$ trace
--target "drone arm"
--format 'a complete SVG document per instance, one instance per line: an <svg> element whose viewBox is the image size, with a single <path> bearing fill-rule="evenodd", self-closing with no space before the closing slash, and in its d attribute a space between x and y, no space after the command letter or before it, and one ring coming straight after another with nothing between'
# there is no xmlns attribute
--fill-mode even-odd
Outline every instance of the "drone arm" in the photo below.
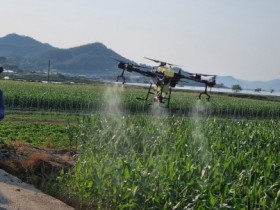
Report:
<svg viewBox="0 0 280 210"><path fill-rule="evenodd" d="M152 77L152 78L156 77L156 74L153 72L149 71L145 71L137 68L133 68L133 70L132 71L140 74L148 77Z"/></svg>
<svg viewBox="0 0 280 210"><path fill-rule="evenodd" d="M142 70L139 68L137 68L142 66L140 66L128 63L123 62L118 60L116 61L119 61L118 68L119 68L123 70L121 74L117 77L117 81L118 81L120 77L121 78L123 79L123 83L125 83L125 79L124 74L125 71L131 72L135 72L143 75L146 76L154 78L156 77L156 74L154 72ZM143 68L145 68L144 66Z"/></svg>
<svg viewBox="0 0 280 210"><path fill-rule="evenodd" d="M185 76L180 74L177 76L181 78L179 79L184 79L191 80L197 82L206 84L205 85L205 90L199 94L199 99L201 99L201 95L205 94L205 95L209 96L207 98L208 102L210 100L210 96L207 91L207 88L208 86L211 87L215 86L216 82L215 81L215 76L213 76L212 81L205 80L201 79L201 75L199 74L194 75L196 76ZM208 74L207 76L209 76ZM210 76L212 76L211 74Z"/></svg>

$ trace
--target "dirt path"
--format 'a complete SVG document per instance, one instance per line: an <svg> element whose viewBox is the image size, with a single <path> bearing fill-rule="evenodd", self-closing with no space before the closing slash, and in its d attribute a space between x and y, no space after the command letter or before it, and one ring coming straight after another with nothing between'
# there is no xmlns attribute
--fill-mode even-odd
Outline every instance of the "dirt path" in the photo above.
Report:
<svg viewBox="0 0 280 210"><path fill-rule="evenodd" d="M30 185L23 182L16 177L9 174L5 170L0 169L0 210L48 210L52 209L61 210L73 210L75 209L54 198L50 196L43 193L39 190Z"/></svg>

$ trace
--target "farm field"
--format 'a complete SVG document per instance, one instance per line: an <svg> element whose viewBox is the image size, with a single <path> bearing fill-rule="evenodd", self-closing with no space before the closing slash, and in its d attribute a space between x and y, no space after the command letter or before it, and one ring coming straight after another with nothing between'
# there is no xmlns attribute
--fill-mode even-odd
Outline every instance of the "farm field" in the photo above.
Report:
<svg viewBox="0 0 280 210"><path fill-rule="evenodd" d="M136 97L146 98L147 89L141 88L118 85L114 85L98 83L92 84L46 84L34 82L0 81L1 88L5 93L7 110L17 111L34 112L41 112L82 114L97 113L104 110L105 106L108 113L109 104L112 108L117 99L119 108L121 107L122 112L129 113L147 113L151 107L136 99ZM212 94L211 103L207 104L211 115L219 117L266 118L280 118L279 104L280 100L277 96L266 97L246 96L247 97L232 94L228 95L220 95ZM171 113L175 109L179 109L179 115L187 116L192 110L193 106L197 100L197 92L193 92L173 91L171 103ZM112 100L117 93L118 98ZM150 102L153 101L151 97Z"/></svg>
<svg viewBox="0 0 280 210"><path fill-rule="evenodd" d="M79 155L74 166L70 169L61 170L52 186L51 192L55 192L64 200L75 201L81 209L248 209L278 209L280 200L280 185L279 181L280 163L280 97L254 98L243 98L226 95L212 95L211 102L197 100L197 93L191 92L174 91L170 110L154 105L150 106L141 101L136 100L136 97L145 97L146 89L104 84L85 85L81 84L48 84L6 81L0 81L0 85L6 96L7 117L0 125L0 143L10 144L19 140L35 146L78 150Z"/></svg>

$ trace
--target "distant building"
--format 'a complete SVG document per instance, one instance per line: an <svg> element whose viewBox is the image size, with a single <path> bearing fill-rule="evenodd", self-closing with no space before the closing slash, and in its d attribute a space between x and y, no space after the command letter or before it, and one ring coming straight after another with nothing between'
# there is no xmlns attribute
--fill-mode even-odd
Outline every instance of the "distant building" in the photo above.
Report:
<svg viewBox="0 0 280 210"><path fill-rule="evenodd" d="M12 70L8 70L4 69L3 73L14 73L14 71Z"/></svg>

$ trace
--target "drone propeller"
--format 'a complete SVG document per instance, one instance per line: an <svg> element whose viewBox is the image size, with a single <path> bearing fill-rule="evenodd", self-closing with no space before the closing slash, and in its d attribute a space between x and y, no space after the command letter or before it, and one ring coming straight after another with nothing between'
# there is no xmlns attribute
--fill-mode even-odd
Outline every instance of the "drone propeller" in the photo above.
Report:
<svg viewBox="0 0 280 210"><path fill-rule="evenodd" d="M121 64L125 65L129 65L137 68L144 68L151 69L148 67L139 65L131 63L126 62L115 58L111 57L113 60L117 61Z"/></svg>
<svg viewBox="0 0 280 210"><path fill-rule="evenodd" d="M0 75L2 73L4 69L2 68L4 67L0 67Z"/></svg>
<svg viewBox="0 0 280 210"><path fill-rule="evenodd" d="M158 60L145 57L144 58L152 61L158 63L160 63L160 66L164 66L167 65L181 67L175 64L168 63L163 61Z"/></svg>
<svg viewBox="0 0 280 210"><path fill-rule="evenodd" d="M204 74L198 73L190 73L190 74L204 76L218 76L216 75Z"/></svg>

